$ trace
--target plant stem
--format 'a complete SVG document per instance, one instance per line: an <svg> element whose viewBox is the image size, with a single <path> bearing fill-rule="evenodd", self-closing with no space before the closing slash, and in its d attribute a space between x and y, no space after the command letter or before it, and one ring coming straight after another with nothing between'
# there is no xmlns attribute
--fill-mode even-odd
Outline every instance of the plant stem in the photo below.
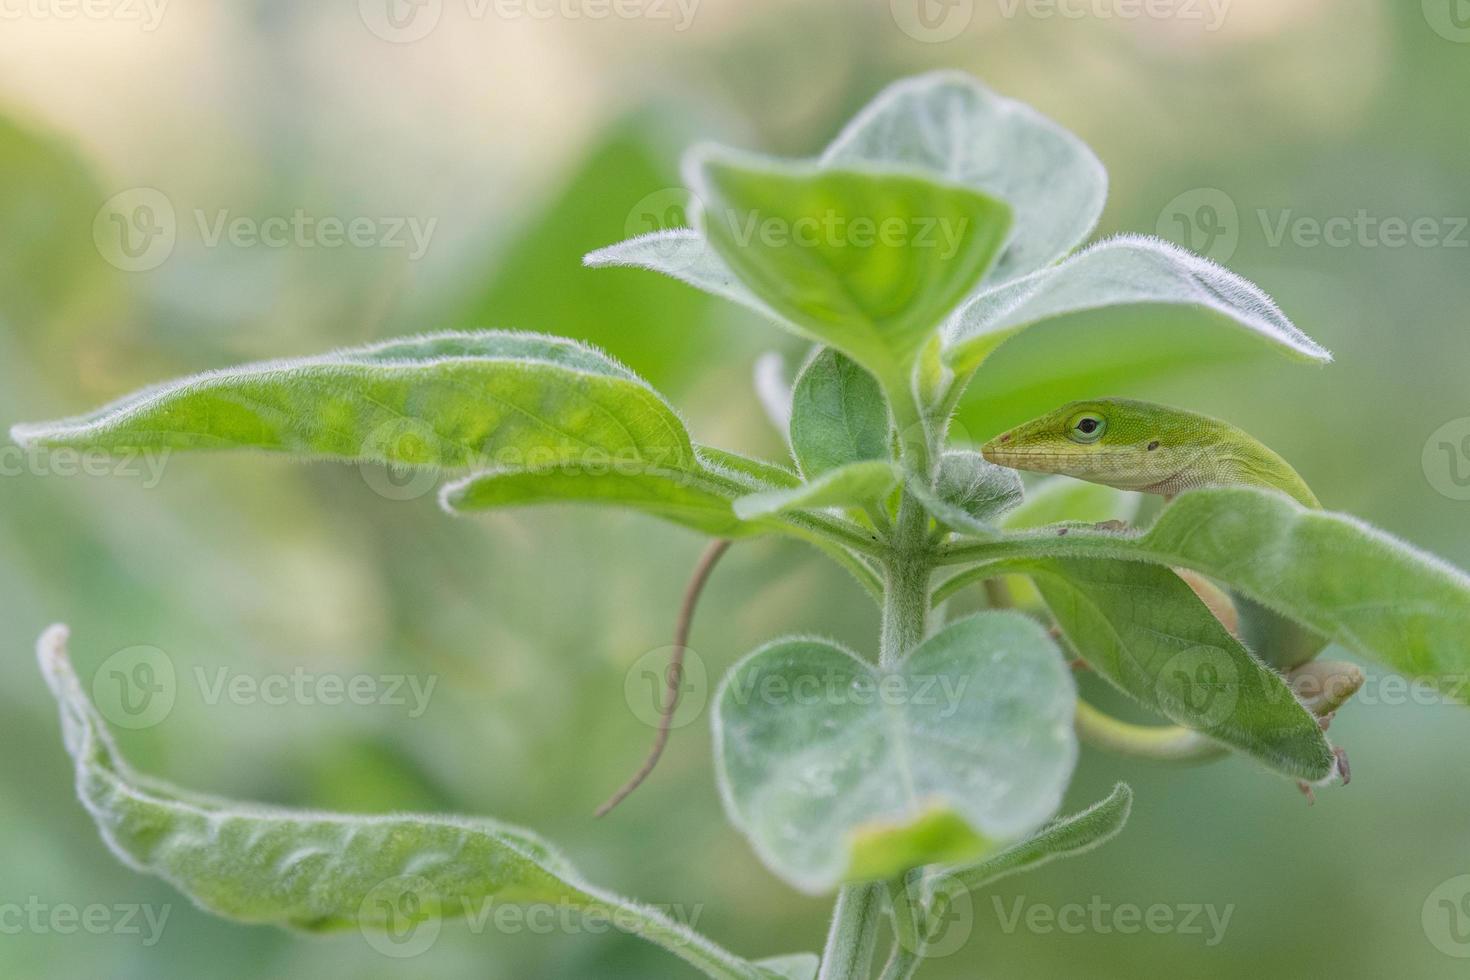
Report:
<svg viewBox="0 0 1470 980"><path fill-rule="evenodd" d="M879 658L880 667L892 669L924 638L928 629L935 545L930 539L927 511L907 488L900 495L897 516L881 561L884 573ZM884 889L882 884L850 885L839 892L817 980L865 980L870 977ZM889 399L894 411L905 468L912 478L933 482L934 437L910 392L889 387ZM918 966L915 961L905 976Z"/></svg>
<svg viewBox="0 0 1470 980"><path fill-rule="evenodd" d="M876 884L849 885L839 892L817 980L865 980L870 974L881 907L881 886Z"/></svg>

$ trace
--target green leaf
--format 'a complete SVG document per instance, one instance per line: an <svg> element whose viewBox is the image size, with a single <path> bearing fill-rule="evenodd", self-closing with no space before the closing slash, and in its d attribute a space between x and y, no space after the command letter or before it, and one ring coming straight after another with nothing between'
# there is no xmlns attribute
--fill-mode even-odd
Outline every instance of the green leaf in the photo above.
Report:
<svg viewBox="0 0 1470 980"><path fill-rule="evenodd" d="M853 462L890 459L892 446L888 405L878 382L871 374L835 350L824 348L816 354L799 375L792 393L790 435L793 452L804 474L810 478Z"/></svg>
<svg viewBox="0 0 1470 980"><path fill-rule="evenodd" d="M718 775L727 813L773 872L804 892L824 892L847 880L889 878L920 864L971 860L998 843L1024 836L1054 813L1075 762L1074 686L1056 647L1036 623L1015 613L985 613L956 622L920 645L900 667L886 672L823 640L794 638L777 641L748 656L728 673L717 696L714 720Z"/></svg>
<svg viewBox="0 0 1470 980"><path fill-rule="evenodd" d="M984 537L996 535L995 520L1023 499L1023 489L1016 471L989 463L979 453L971 451L948 451L941 458L934 489L930 490L919 479L911 479L909 488L934 518L954 531Z"/></svg>
<svg viewBox="0 0 1470 980"><path fill-rule="evenodd" d="M1012 565L1009 570L1029 573L1069 641L1093 669L1121 690L1176 724L1198 731L1256 759L1277 772L1310 782L1325 779L1335 771L1333 753L1314 715L1296 699L1283 677L1257 659L1227 631L1186 583L1167 568L1148 564L1097 559L1041 559Z"/></svg>
<svg viewBox="0 0 1470 980"><path fill-rule="evenodd" d="M706 468L728 476L751 488L758 489L781 488L793 488L801 485L801 479L797 474L784 467L766 461L744 456L734 452L700 445L695 447L701 464Z"/></svg>
<svg viewBox="0 0 1470 980"><path fill-rule="evenodd" d="M499 470L476 474L443 487L440 503L451 513L479 512L502 508L554 504L588 504L622 507L648 513L713 536L738 537L770 531L773 527L751 521L762 514L738 515L732 508L733 495L723 486L695 472L664 470L645 467L624 469L567 465L537 470Z"/></svg>
<svg viewBox="0 0 1470 980"><path fill-rule="evenodd" d="M1103 485L1060 476L1042 479L1026 493L1024 501L1000 520L999 525L1006 530L1022 530L1063 522L1094 524L1112 521L1131 522L1136 515L1141 499L1141 494L1127 492Z"/></svg>
<svg viewBox="0 0 1470 980"><path fill-rule="evenodd" d="M966 564L1032 557L1107 558L1141 561L1196 570L1363 656L1379 661L1407 676L1425 679L1459 700L1470 698L1464 680L1470 673L1470 575L1350 516L1305 508L1279 493L1249 488L1212 488L1189 491L1174 500L1147 531L1137 535L1100 532L1079 528L1035 532L955 548L946 561ZM947 593L967 579L990 573L982 568L944 584Z"/></svg>
<svg viewBox="0 0 1470 980"><path fill-rule="evenodd" d="M958 867L935 869L930 876L954 883L970 891L976 891L1004 877L1039 867L1056 859L1078 856L1096 848L1121 832L1131 812L1133 793L1126 783L1117 783L1110 795L1082 812L1056 819L1030 838L974 863Z"/></svg>
<svg viewBox="0 0 1470 980"><path fill-rule="evenodd" d="M689 468L696 458L683 423L659 395L624 368L591 348L565 339L520 332L445 333L395 341L303 359L261 363L203 374L140 391L93 413L59 422L16 426L11 434L20 444L108 450L253 448L310 456L443 468L537 468L571 462Z"/></svg>
<svg viewBox="0 0 1470 980"><path fill-rule="evenodd" d="M1083 142L1027 105L999 96L968 74L944 70L905 79L887 87L853 119L821 157L828 166L871 166L918 170L1006 201L1015 212L1015 232L987 278L987 283L998 284L1052 264L1084 241L1094 229L1106 199L1107 177L1103 166Z"/></svg>
<svg viewBox="0 0 1470 980"><path fill-rule="evenodd" d="M72 669L65 650L66 628L48 629L37 647L42 671L59 704L65 744L74 761L78 794L114 855L137 871L162 877L204 909L232 920L324 931L358 927L372 943L390 941L398 953L421 939L430 944L446 919L485 916L490 905L554 905L582 913L659 944L712 977L757 980L775 975L734 956L653 908L616 896L583 882L564 857L533 833L487 819L429 815L362 816L293 810L240 803L175 790L134 774L123 760ZM392 930L392 941L379 935Z"/></svg>
<svg viewBox="0 0 1470 980"><path fill-rule="evenodd" d="M1038 415L1070 399L1184 369L1251 358L1275 350L1302 361L1330 362L1331 354L1298 329L1259 287L1213 263L1162 241L1139 236L1121 236L1093 246L1055 266L974 297L945 324L943 353L959 374L985 364L979 389L967 404L966 416L1000 427Z"/></svg>
<svg viewBox="0 0 1470 980"><path fill-rule="evenodd" d="M692 152L685 163L686 178L701 202L696 223L716 252L752 292L803 336L838 349L869 370L888 387L907 391L909 372L919 350L980 279L1004 243L1011 215L1005 203L969 190L910 175L823 169L707 148Z"/></svg>
<svg viewBox="0 0 1470 980"><path fill-rule="evenodd" d="M795 488L761 492L741 497L734 504L734 512L740 519L749 521L788 511L834 507L861 507L884 498L897 486L898 476L895 465L885 460L852 463L823 473L812 480Z"/></svg>

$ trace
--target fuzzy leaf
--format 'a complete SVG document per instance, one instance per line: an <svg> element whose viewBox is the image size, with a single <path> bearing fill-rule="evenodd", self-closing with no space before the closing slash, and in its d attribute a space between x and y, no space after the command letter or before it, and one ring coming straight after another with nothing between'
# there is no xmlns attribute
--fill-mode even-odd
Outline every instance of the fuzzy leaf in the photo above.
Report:
<svg viewBox="0 0 1470 980"><path fill-rule="evenodd" d="M886 88L854 118L823 154L823 163L833 166L873 166L915 169L1006 201L1015 212L1015 229L1006 248L987 277L987 283L996 285L1045 267L1070 252L1091 234L1106 201L1107 173L1090 149L1072 134L1024 104L997 95L973 77L954 71L940 71L902 80Z"/></svg>
<svg viewBox="0 0 1470 980"><path fill-rule="evenodd" d="M595 250L584 256L583 263L590 268L634 267L659 272L703 291L738 303L775 323L781 323L783 318L752 292L709 245L701 234L693 229L675 228L646 234Z"/></svg>
<svg viewBox="0 0 1470 980"><path fill-rule="evenodd" d="M585 884L560 853L530 832L487 819L428 815L359 816L263 807L177 791L134 774L120 756L95 708L87 699L66 655L66 628L52 626L37 645L41 669L60 706L64 742L75 763L76 789L113 854L133 869L165 879L204 909L229 919L319 931L360 928L371 940L389 930L398 952L422 935L431 942L446 919L485 915L489 904L556 905L596 918L663 946L712 977L762 979L778 976L734 956L656 910Z"/></svg>
<svg viewBox="0 0 1470 980"><path fill-rule="evenodd" d="M796 488L769 491L743 496L734 502L734 513L743 520L750 521L787 511L836 507L860 507L886 497L897 486L898 476L894 464L884 461L867 461L853 463L826 472Z"/></svg>
<svg viewBox="0 0 1470 980"><path fill-rule="evenodd" d="M1172 722L1202 733L1251 756L1278 773L1309 781L1321 781L1334 773L1333 753L1314 715L1297 700L1281 675L1258 660L1228 632L1198 597L1171 569L1149 564L1085 559L1042 559L1010 567L1030 574L1067 638L1090 666L1115 686Z"/></svg>
<svg viewBox="0 0 1470 980"><path fill-rule="evenodd" d="M819 351L799 375L792 393L790 435L793 452L804 474L810 478L853 462L890 459L891 453L890 423L887 402L877 381L871 374L835 350L826 348Z"/></svg>
<svg viewBox="0 0 1470 980"><path fill-rule="evenodd" d="M1195 570L1363 656L1374 659L1407 676L1427 680L1458 700L1470 700L1465 681L1470 669L1470 575L1350 516L1305 508L1281 494L1252 488L1212 488L1189 491L1173 500L1144 534L1118 534L1078 528L1032 532L956 548L951 561L973 563L1032 557L1107 558L1141 561ZM944 584L942 593L989 572L984 566Z"/></svg>
<svg viewBox="0 0 1470 980"><path fill-rule="evenodd" d="M1011 216L1005 203L969 190L909 175L823 169L707 148L689 154L685 176L701 202L695 222L713 248L750 289L803 336L838 349L879 377L887 387L906 386L917 352L981 278L1003 244Z"/></svg>
<svg viewBox="0 0 1470 980"><path fill-rule="evenodd" d="M1075 761L1074 686L1056 647L1035 622L1014 613L984 613L955 623L924 642L897 669L885 672L822 639L779 640L751 654L728 673L716 698L714 722L719 777L727 813L773 873L805 892L826 892L845 880L890 878L922 863L963 861L1030 832L1055 812Z"/></svg>
<svg viewBox="0 0 1470 980"><path fill-rule="evenodd" d="M800 477L788 469L766 461L744 456L734 452L700 445L696 447L696 452L703 467L728 476L753 489L794 488L801 484Z"/></svg>
<svg viewBox="0 0 1470 980"><path fill-rule="evenodd" d="M659 395L624 368L593 349L566 339L519 332L482 332L410 338L303 359L262 363L208 373L142 390L91 414L51 423L16 426L11 435L21 444L107 450L252 448L312 456L450 469L507 467L536 468L568 462L641 463L674 469L695 465L694 451L681 421Z"/></svg>
<svg viewBox="0 0 1470 980"><path fill-rule="evenodd" d="M1038 867L1057 859L1080 855L1100 846L1121 832L1131 812L1133 793L1126 783L1118 783L1110 795L1084 811L1054 820L1030 838L974 863L959 867L936 869L933 876L954 882L969 891L976 891L1001 878Z"/></svg>
<svg viewBox="0 0 1470 980"><path fill-rule="evenodd" d="M987 362L980 389L971 400L968 410L992 424L1006 425L1038 414L1072 398L1103 391L1147 377L1210 363L1242 360L1273 349L1305 362L1329 362L1332 355L1293 325L1262 290L1228 270L1164 241L1138 236L1121 236L1095 245L1053 267L974 297L945 324L944 356L960 374ZM1003 345L993 364L987 360Z"/></svg>
<svg viewBox="0 0 1470 980"><path fill-rule="evenodd" d="M761 533L772 529L748 519L757 515L736 516L728 489L696 473L643 467L625 470L603 467L580 467L572 464L538 470L499 470L476 474L443 487L440 503L451 513L479 512L502 508L551 504L588 504L623 507L648 513L714 536L735 537Z"/></svg>
<svg viewBox="0 0 1470 980"><path fill-rule="evenodd" d="M932 491L916 480L910 480L910 489L935 519L955 531L983 537L995 536L995 520L1022 501L1023 489L1016 471L992 464L974 451L950 451L942 455L935 486Z"/></svg>

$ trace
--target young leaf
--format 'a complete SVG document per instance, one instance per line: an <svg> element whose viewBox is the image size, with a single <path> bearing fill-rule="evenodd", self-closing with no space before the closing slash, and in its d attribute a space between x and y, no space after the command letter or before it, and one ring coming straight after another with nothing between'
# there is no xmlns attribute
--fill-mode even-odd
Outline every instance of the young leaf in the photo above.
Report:
<svg viewBox="0 0 1470 980"><path fill-rule="evenodd" d="M971 451L949 451L942 456L934 489L930 490L919 479L911 479L909 488L936 520L957 532L984 537L995 536L995 520L1022 501L1023 489L1016 471L989 463L978 453Z"/></svg>
<svg viewBox="0 0 1470 980"><path fill-rule="evenodd" d="M577 503L623 507L648 513L714 536L737 537L765 532L773 529L750 519L761 515L738 515L732 508L732 496L726 488L692 472L664 470L647 467L629 469L568 465L537 470L497 470L476 474L443 487L440 502L451 513L478 512L501 508L562 503Z"/></svg>
<svg viewBox="0 0 1470 980"><path fill-rule="evenodd" d="M1222 326L1243 332L1245 341L1268 344L1302 360L1328 362L1331 354L1302 333L1257 286L1216 264L1163 241L1141 236L1119 236L1091 247L1056 266L977 296L960 309L945 328L945 357L958 372L976 368L995 348L1020 332L1045 321L1066 318L1069 328L1087 328L1087 314L1099 311L1127 314L1139 307L1166 307L1174 330L1187 343L1194 333ZM1115 361L1128 358L1156 361L1165 353L1153 345L1140 345L1110 331L1106 346ZM1056 347L1078 342L1074 332Z"/></svg>
<svg viewBox="0 0 1470 980"><path fill-rule="evenodd" d="M583 263L590 268L633 267L659 272L708 293L740 304L775 323L783 323L782 317L751 291L710 246L703 236L693 229L676 228L646 234L595 250L584 256Z"/></svg>
<svg viewBox="0 0 1470 980"><path fill-rule="evenodd" d="M1279 493L1249 488L1212 488L1189 491L1174 500L1146 532L1136 535L1101 532L1083 528L1040 531L955 548L944 560L964 564L1015 558L1056 557L1125 559L1186 568L1202 573L1362 655L1378 661L1406 675L1426 679L1459 700L1470 700L1465 680L1470 674L1470 576L1350 516L1305 508ZM943 585L941 595L990 570L984 568L964 573Z"/></svg>
<svg viewBox="0 0 1470 980"><path fill-rule="evenodd" d="M642 463L674 469L694 466L694 451L681 421L659 395L621 366L593 349L568 340L533 333L497 332L442 334L394 341L304 359L261 363L207 373L143 390L88 415L57 422L15 426L11 434L20 444L107 450L253 448L304 455L450 469L499 467L536 468L570 462Z"/></svg>
<svg viewBox="0 0 1470 980"><path fill-rule="evenodd" d="M792 450L804 474L810 478L853 462L890 459L891 453L890 423L887 402L875 377L832 348L823 348L802 370L793 389L790 428Z"/></svg>
<svg viewBox="0 0 1470 980"><path fill-rule="evenodd" d="M1085 240L1094 228L1106 200L1107 176L1101 163L1080 139L1024 104L999 96L968 74L940 71L902 80L886 88L853 119L824 153L821 161L830 166L872 166L918 170L1006 201L1015 211L1015 233L986 279L988 284L999 284L1052 264Z"/></svg>
<svg viewBox="0 0 1470 980"><path fill-rule="evenodd" d="M849 464L823 473L812 480L795 488L767 491L744 496L734 501L734 513L742 520L751 521L788 511L834 507L859 507L885 498L898 483L896 467L891 462L874 460Z"/></svg>
<svg viewBox="0 0 1470 980"><path fill-rule="evenodd" d="M1141 499L1141 494L1125 492L1104 485L1059 476L1042 479L1026 493L1024 501L1000 519L999 526L1008 530L1029 529L1062 522L1094 524L1116 521L1131 522L1136 515Z"/></svg>
<svg viewBox="0 0 1470 980"><path fill-rule="evenodd" d="M766 461L744 456L734 452L701 445L695 447L697 456L704 468L730 477L751 489L793 488L801 485L801 478L789 469Z"/></svg>
<svg viewBox="0 0 1470 980"><path fill-rule="evenodd" d="M919 646L900 667L888 673L825 641L787 638L759 649L729 671L717 696L714 723L719 779L727 813L773 872L804 892L824 892L844 881L888 878L925 863L962 861L1031 831L1055 811L1076 759L1076 744L1071 725L1076 698L1072 680L1054 644L1037 624L1015 613L985 613L956 622Z"/></svg>
<svg viewBox="0 0 1470 980"><path fill-rule="evenodd" d="M113 854L133 869L165 879L207 911L238 921L324 931L357 927L370 936L392 929L396 946L402 949L404 929L431 942L445 919L485 915L490 904L551 905L573 910L659 944L712 977L765 980L778 975L738 958L655 909L621 898L583 882L562 855L532 833L487 819L426 815L359 816L258 806L176 791L134 774L120 756L95 708L87 699L66 655L66 627L51 627L37 645L42 673L59 704L65 745L75 764L77 791Z"/></svg>
<svg viewBox="0 0 1470 980"><path fill-rule="evenodd" d="M958 867L934 869L930 877L954 883L970 891L976 891L1004 877L1041 866L1057 859L1081 855L1112 839L1122 830L1131 812L1133 793L1127 784L1117 783L1110 795L1082 812L1056 819L1030 838L974 863Z"/></svg>
<svg viewBox="0 0 1470 980"><path fill-rule="evenodd" d="M702 203L695 221L709 243L752 292L804 336L842 351L890 386L907 391L909 373L919 349L984 274L1006 239L1010 212L1005 203L966 189L910 175L822 169L709 149L692 152L686 163L686 178Z"/></svg>
<svg viewBox="0 0 1470 980"><path fill-rule="evenodd" d="M1196 730L1255 758L1276 772L1312 782L1329 777L1335 769L1332 751L1314 715L1298 701L1282 677L1254 657L1222 625L1188 586L1168 568L1143 563L1079 559L1043 559L1014 565L1009 570L1029 573L1068 639L1091 667L1121 690L1175 723Z"/></svg>

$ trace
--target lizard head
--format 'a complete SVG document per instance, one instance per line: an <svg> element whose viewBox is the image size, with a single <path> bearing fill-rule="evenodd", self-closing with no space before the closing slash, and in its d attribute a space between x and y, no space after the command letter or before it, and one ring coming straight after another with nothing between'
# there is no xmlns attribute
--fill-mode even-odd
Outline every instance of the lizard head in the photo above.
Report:
<svg viewBox="0 0 1470 980"><path fill-rule="evenodd" d="M1009 468L1067 476L1128 490L1142 490L1166 480L1176 469L1173 457L1182 449L1187 452L1188 440L1170 424L1178 415L1143 402L1121 399L1095 399L1068 404L997 436L982 447L982 455L991 462Z"/></svg>

